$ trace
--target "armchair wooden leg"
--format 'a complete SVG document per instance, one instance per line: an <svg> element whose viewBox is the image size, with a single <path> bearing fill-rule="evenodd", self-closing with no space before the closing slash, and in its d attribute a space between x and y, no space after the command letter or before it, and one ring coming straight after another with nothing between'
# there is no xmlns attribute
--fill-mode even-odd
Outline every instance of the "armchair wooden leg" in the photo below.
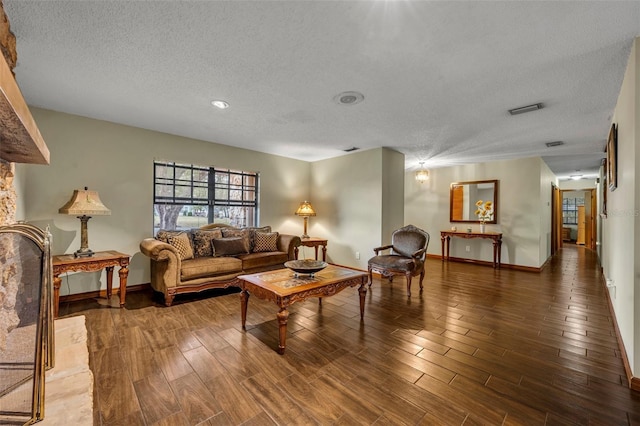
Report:
<svg viewBox="0 0 640 426"><path fill-rule="evenodd" d="M412 277L410 272L409 271L406 275L407 291L407 296L410 297L411 295L411 289Z"/></svg>
<svg viewBox="0 0 640 426"><path fill-rule="evenodd" d="M420 275L420 282L419 280L420 287L421 292L423 289L423 281L425 274L424 268Z"/></svg>

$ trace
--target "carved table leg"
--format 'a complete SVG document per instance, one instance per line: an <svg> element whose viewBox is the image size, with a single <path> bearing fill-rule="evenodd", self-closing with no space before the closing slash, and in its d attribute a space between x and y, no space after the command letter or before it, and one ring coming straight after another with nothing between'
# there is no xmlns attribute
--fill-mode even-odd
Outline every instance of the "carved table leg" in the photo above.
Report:
<svg viewBox="0 0 640 426"><path fill-rule="evenodd" d="M358 289L360 302L360 306L361 320L363 320L364 314L365 298L367 291L366 282L363 282L359 287Z"/></svg>
<svg viewBox="0 0 640 426"><path fill-rule="evenodd" d="M496 269L496 265L497 249L497 242L495 239L493 242L493 268Z"/></svg>
<svg viewBox="0 0 640 426"><path fill-rule="evenodd" d="M59 300L60 290L62 279L58 276L60 275L54 275L53 282L54 280L54 298L53 302L54 308L54 313L53 311L54 318L58 318L59 306Z"/></svg>
<svg viewBox="0 0 640 426"><path fill-rule="evenodd" d="M107 281L107 291L106 289L107 299L110 300L111 299L112 293L113 274L114 266L108 266L104 269L106 269Z"/></svg>
<svg viewBox="0 0 640 426"><path fill-rule="evenodd" d="M119 271L120 285L119 289L120 297L120 307L124 307L125 303L126 294L126 290L128 274L129 271L127 267L120 267Z"/></svg>
<svg viewBox="0 0 640 426"><path fill-rule="evenodd" d="M246 324L247 309L249 297L249 293L245 290L243 289L240 294L241 308L241 316L242 330L246 330L245 324Z"/></svg>
<svg viewBox="0 0 640 426"><path fill-rule="evenodd" d="M277 316L279 327L279 340L278 353L283 355L285 351L286 337L286 332L289 313L285 306L278 312Z"/></svg>

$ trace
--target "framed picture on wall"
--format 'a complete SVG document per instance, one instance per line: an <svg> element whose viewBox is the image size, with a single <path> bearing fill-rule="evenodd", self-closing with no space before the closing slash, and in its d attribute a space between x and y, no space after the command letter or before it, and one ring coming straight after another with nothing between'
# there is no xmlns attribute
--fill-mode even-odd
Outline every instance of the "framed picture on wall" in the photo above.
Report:
<svg viewBox="0 0 640 426"><path fill-rule="evenodd" d="M607 164L607 159L603 157L602 161L603 169L603 180L601 184L602 198L602 211L601 216L605 218L607 217L607 187L608 182L607 175L608 171Z"/></svg>
<svg viewBox="0 0 640 426"><path fill-rule="evenodd" d="M610 191L614 191L617 187L617 128L614 122L610 130L607 142L607 160L606 169L607 173L606 175Z"/></svg>

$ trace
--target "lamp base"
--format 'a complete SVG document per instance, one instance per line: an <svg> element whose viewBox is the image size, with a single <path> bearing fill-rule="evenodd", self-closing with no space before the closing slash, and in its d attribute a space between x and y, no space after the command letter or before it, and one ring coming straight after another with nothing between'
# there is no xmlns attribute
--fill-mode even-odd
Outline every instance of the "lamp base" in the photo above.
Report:
<svg viewBox="0 0 640 426"><path fill-rule="evenodd" d="M94 255L95 253L90 249L82 250L84 249L80 249L73 253L75 258L84 257L90 257Z"/></svg>
<svg viewBox="0 0 640 426"><path fill-rule="evenodd" d="M75 258L84 257L90 257L94 255L94 253L88 246L88 220L92 218L86 215L78 216L81 221L81 244L80 249L73 253Z"/></svg>
<svg viewBox="0 0 640 426"><path fill-rule="evenodd" d="M308 216L304 216L303 219L303 233L301 237L301 239L307 239L311 237L307 234L308 220Z"/></svg>

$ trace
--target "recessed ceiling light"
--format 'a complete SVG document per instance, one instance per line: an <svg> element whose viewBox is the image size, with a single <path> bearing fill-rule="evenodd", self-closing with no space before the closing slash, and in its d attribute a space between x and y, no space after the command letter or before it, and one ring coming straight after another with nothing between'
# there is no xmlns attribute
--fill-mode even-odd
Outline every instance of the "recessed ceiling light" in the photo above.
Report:
<svg viewBox="0 0 640 426"><path fill-rule="evenodd" d="M541 103L538 103L530 105L511 109L510 108L509 113L512 115L522 114L523 113L535 111L543 108L543 104Z"/></svg>
<svg viewBox="0 0 640 426"><path fill-rule="evenodd" d="M564 142L562 141L555 141L551 142L547 142L545 145L548 147L554 147L564 145Z"/></svg>
<svg viewBox="0 0 640 426"><path fill-rule="evenodd" d="M214 100L210 103L214 106L220 109L225 109L229 107L229 105L226 101L218 100Z"/></svg>
<svg viewBox="0 0 640 426"><path fill-rule="evenodd" d="M583 175L572 175L569 177L573 180L578 180L582 179Z"/></svg>
<svg viewBox="0 0 640 426"><path fill-rule="evenodd" d="M364 95L358 92L352 91L343 92L335 96L333 99L335 102L341 105L354 105L359 103L364 100Z"/></svg>

